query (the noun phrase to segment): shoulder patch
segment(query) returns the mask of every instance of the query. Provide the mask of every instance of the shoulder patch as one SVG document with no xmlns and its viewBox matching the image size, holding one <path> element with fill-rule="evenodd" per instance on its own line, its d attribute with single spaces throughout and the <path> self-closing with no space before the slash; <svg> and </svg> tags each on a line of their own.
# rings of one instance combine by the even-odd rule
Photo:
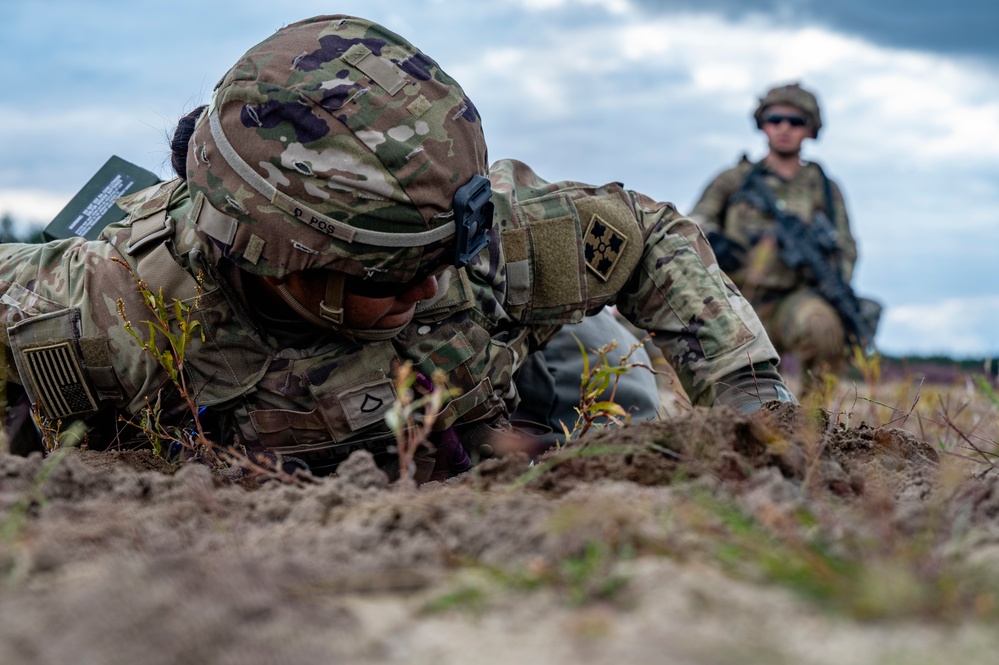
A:
<svg viewBox="0 0 999 665">
<path fill-rule="evenodd" d="M 594 213 L 587 228 L 584 238 L 585 265 L 604 282 L 608 281 L 619 261 L 628 242 L 626 235 Z"/>
<path fill-rule="evenodd" d="M 50 418 L 57 419 L 79 414 L 96 412 L 97 404 L 84 376 L 82 367 L 70 341 L 63 341 L 45 346 L 23 350 L 24 366 L 36 392 L 43 413 Z"/>
</svg>

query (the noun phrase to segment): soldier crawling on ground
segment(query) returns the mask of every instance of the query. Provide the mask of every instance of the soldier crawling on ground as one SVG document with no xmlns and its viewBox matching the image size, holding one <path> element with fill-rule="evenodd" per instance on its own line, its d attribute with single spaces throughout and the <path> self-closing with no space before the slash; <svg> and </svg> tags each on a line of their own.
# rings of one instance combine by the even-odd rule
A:
<svg viewBox="0 0 999 665">
<path fill-rule="evenodd" d="M 210 104 L 189 118 L 191 133 L 175 154 L 183 176 L 119 200 L 127 221 L 107 227 L 99 241 L 65 240 L 42 245 L 0 245 L 0 315 L 9 398 L 17 382 L 45 417 L 85 423 L 91 447 L 113 443 L 120 417 L 135 418 L 150 400 L 159 401 L 160 418 L 181 426 L 190 415 L 162 369 L 122 326 L 117 301 L 134 321 L 149 317 L 126 266 L 167 299 L 191 302 L 203 281 L 197 317 L 205 334 L 188 347 L 184 375 L 216 440 L 299 461 L 318 473 L 331 472 L 353 449 L 369 449 L 386 469 L 396 460 L 385 416 L 394 401 L 393 367 L 406 360 L 425 378 L 439 369 L 453 392 L 435 422 L 433 448 L 418 455 L 416 481 L 446 477 L 466 470 L 484 452 L 519 400 L 513 375 L 558 329 L 610 304 L 641 329 L 650 330 L 696 405 L 725 404 L 748 413 L 770 400 L 793 401 L 776 369 L 778 357 L 754 311 L 719 268 L 699 228 L 673 208 L 614 184 L 596 187 L 573 182 L 547 183 L 521 162 L 502 160 L 489 167 L 479 113 L 460 87 L 433 60 L 383 26 L 348 16 L 323 16 L 286 26 L 246 53 L 215 87 Z"/>
<path fill-rule="evenodd" d="M 796 83 L 772 88 L 761 99 L 752 117 L 768 139 L 769 152 L 761 161 L 751 162 L 745 155 L 736 166 L 720 174 L 708 185 L 690 216 L 702 227 L 717 255 L 720 264 L 754 307 L 780 354 L 794 353 L 801 365 L 803 382 L 807 386 L 824 372 L 839 372 L 845 359 L 848 330 L 834 302 L 816 292 L 816 277 L 805 267 L 788 265 L 779 245 L 776 218 L 761 201 L 772 200 L 774 209 L 794 215 L 808 225 L 824 224 L 830 240 L 823 257 L 852 298 L 849 285 L 857 255 L 841 190 L 817 163 L 800 159 L 804 140 L 818 138 L 822 123 L 816 96 Z"/>
</svg>

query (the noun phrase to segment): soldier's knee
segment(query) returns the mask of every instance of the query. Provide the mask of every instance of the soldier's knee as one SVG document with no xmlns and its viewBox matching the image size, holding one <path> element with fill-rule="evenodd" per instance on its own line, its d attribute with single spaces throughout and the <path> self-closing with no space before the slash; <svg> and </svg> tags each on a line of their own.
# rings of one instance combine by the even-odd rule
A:
<svg viewBox="0 0 999 665">
<path fill-rule="evenodd" d="M 778 305 L 771 320 L 774 331 L 774 341 L 780 351 L 794 353 L 807 365 L 824 364 L 834 367 L 838 365 L 843 355 L 846 341 L 844 328 L 836 310 L 819 296 L 804 291 L 793 294 Z"/>
<path fill-rule="evenodd" d="M 812 297 L 802 300 L 791 312 L 791 339 L 795 340 L 795 345 L 801 352 L 817 362 L 836 364 L 843 354 L 846 340 L 843 326 L 837 311 L 822 298 Z"/>
</svg>

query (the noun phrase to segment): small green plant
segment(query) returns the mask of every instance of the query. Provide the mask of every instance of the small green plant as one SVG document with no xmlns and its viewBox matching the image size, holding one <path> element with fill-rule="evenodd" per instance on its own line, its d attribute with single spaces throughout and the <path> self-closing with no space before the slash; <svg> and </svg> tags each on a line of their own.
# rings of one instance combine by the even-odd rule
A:
<svg viewBox="0 0 999 665">
<path fill-rule="evenodd" d="M 117 308 L 125 329 L 139 344 L 143 351 L 157 362 L 167 374 L 175 390 L 184 403 L 190 417 L 185 425 L 166 424 L 164 420 L 176 420 L 175 416 L 168 419 L 163 417 L 163 392 L 158 390 L 153 400 L 146 396 L 146 407 L 140 412 L 138 422 L 128 421 L 144 433 L 156 454 L 165 456 L 175 442 L 188 453 L 191 459 L 201 460 L 213 468 L 240 468 L 258 478 L 269 479 L 291 484 L 302 484 L 308 482 L 306 476 L 284 472 L 281 456 L 265 456 L 253 455 L 240 446 L 221 446 L 206 437 L 201 418 L 201 411 L 189 386 L 185 370 L 186 353 L 191 343 L 197 338 L 205 340 L 202 324 L 193 316 L 200 303 L 204 278 L 200 271 L 197 277 L 196 295 L 191 305 L 175 299 L 168 305 L 161 288 L 154 292 L 124 261 L 113 259 L 125 268 L 136 283 L 137 290 L 152 318 L 141 321 L 146 327 L 145 336 L 140 334 L 125 313 L 123 299 L 117 300 Z"/>
<path fill-rule="evenodd" d="M 881 356 L 876 352 L 868 354 L 859 346 L 853 344 L 852 348 L 852 356 L 853 364 L 861 374 L 865 383 L 869 386 L 875 386 L 880 385 L 882 373 L 881 370 Z"/>
<path fill-rule="evenodd" d="M 615 400 L 619 379 L 631 370 L 640 368 L 656 374 L 656 370 L 646 364 L 632 361 L 633 356 L 650 337 L 646 337 L 632 345 L 627 354 L 621 357 L 618 364 L 611 363 L 607 357 L 619 344 L 615 340 L 593 351 L 598 357 L 598 361 L 591 365 L 587 350 L 579 339 L 575 338 L 583 359 L 583 371 L 581 375 L 581 394 L 580 405 L 576 407 L 577 417 L 571 430 L 564 422 L 560 422 L 566 442 L 580 438 L 595 426 L 618 425 L 630 421 L 630 414 Z M 607 398 L 601 398 L 608 392 Z"/>
<path fill-rule="evenodd" d="M 41 414 L 37 404 L 33 404 L 30 412 L 39 432 L 44 453 L 48 455 L 55 451 L 58 447 L 59 433 L 62 426 L 62 419 L 57 419 L 53 420 L 48 418 Z"/>
<path fill-rule="evenodd" d="M 32 405 L 30 413 L 40 435 L 43 451 L 46 457 L 61 448 L 72 448 L 86 445 L 88 434 L 87 425 L 82 421 L 71 421 L 70 426 L 63 430 L 63 419 L 52 419 L 42 415 L 37 405 Z"/>
<path fill-rule="evenodd" d="M 416 454 L 421 447 L 432 449 L 430 438 L 435 422 L 450 392 L 446 385 L 444 374 L 436 370 L 429 381 L 413 369 L 412 363 L 408 362 L 395 366 L 395 386 L 397 398 L 389 412 L 385 416 L 385 421 L 395 436 L 400 470 L 400 488 L 409 489 L 415 487 L 416 466 L 414 462 Z"/>
<path fill-rule="evenodd" d="M 165 443 L 175 441 L 199 457 L 216 464 L 219 460 L 214 446 L 205 435 L 195 397 L 189 387 L 184 369 L 187 350 L 196 335 L 204 342 L 204 334 L 200 321 L 192 318 L 201 300 L 203 277 L 200 271 L 197 277 L 196 296 L 190 305 L 173 298 L 171 304 L 167 303 L 161 287 L 154 293 L 143 279 L 139 278 L 128 264 L 118 258 L 112 258 L 129 272 L 151 317 L 142 321 L 146 328 L 145 336 L 139 333 L 126 314 L 123 300 L 118 298 L 117 309 L 125 329 L 139 344 L 142 350 L 163 368 L 190 413 L 190 426 L 186 428 L 162 424 L 161 395 L 158 391 L 153 402 L 146 398 L 146 407 L 142 412 L 138 426 L 147 436 L 155 452 L 162 455 Z"/>
</svg>

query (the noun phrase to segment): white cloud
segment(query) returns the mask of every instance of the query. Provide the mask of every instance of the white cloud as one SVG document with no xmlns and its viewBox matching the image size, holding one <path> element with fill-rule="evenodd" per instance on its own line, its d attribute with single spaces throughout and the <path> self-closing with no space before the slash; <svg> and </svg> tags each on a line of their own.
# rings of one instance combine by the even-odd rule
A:
<svg viewBox="0 0 999 665">
<path fill-rule="evenodd" d="M 612 14 L 625 14 L 631 12 L 633 8 L 632 3 L 627 0 L 519 0 L 520 6 L 527 11 L 538 12 L 562 9 L 573 5 L 592 6 L 601 7 Z"/>
<path fill-rule="evenodd" d="M 954 356 L 973 356 L 999 353 L 999 295 L 974 298 L 953 298 L 936 302 L 891 307 L 885 313 L 879 338 L 892 340 L 889 346 L 911 353 L 935 354 L 942 353 Z"/>
<path fill-rule="evenodd" d="M 18 189 L 14 190 L 0 189 L 0 216 L 10 215 L 13 219 L 47 223 L 67 204 L 71 197 L 70 195 L 41 190 Z"/>
<path fill-rule="evenodd" d="M 527 114 L 566 118 L 572 109 L 623 103 L 621 78 L 644 80 L 644 89 L 627 90 L 629 96 L 640 96 L 651 88 L 660 93 L 660 104 L 706 103 L 745 114 L 756 96 L 771 82 L 802 80 L 820 91 L 827 124 L 837 128 L 839 151 L 855 160 L 870 160 L 869 148 L 876 145 L 881 159 L 892 158 L 927 166 L 942 160 L 995 162 L 999 135 L 999 75 L 966 62 L 937 55 L 883 47 L 825 29 L 776 27 L 757 17 L 737 24 L 707 15 L 684 15 L 653 19 L 626 12 L 613 22 L 570 28 L 562 26 L 540 34 L 536 40 L 520 48 L 486 52 L 456 69 L 455 76 L 473 88 L 476 80 L 490 79 L 489 92 L 519 106 L 528 99 Z M 572 0 L 545 0 L 543 8 L 562 7 Z"/>
</svg>

